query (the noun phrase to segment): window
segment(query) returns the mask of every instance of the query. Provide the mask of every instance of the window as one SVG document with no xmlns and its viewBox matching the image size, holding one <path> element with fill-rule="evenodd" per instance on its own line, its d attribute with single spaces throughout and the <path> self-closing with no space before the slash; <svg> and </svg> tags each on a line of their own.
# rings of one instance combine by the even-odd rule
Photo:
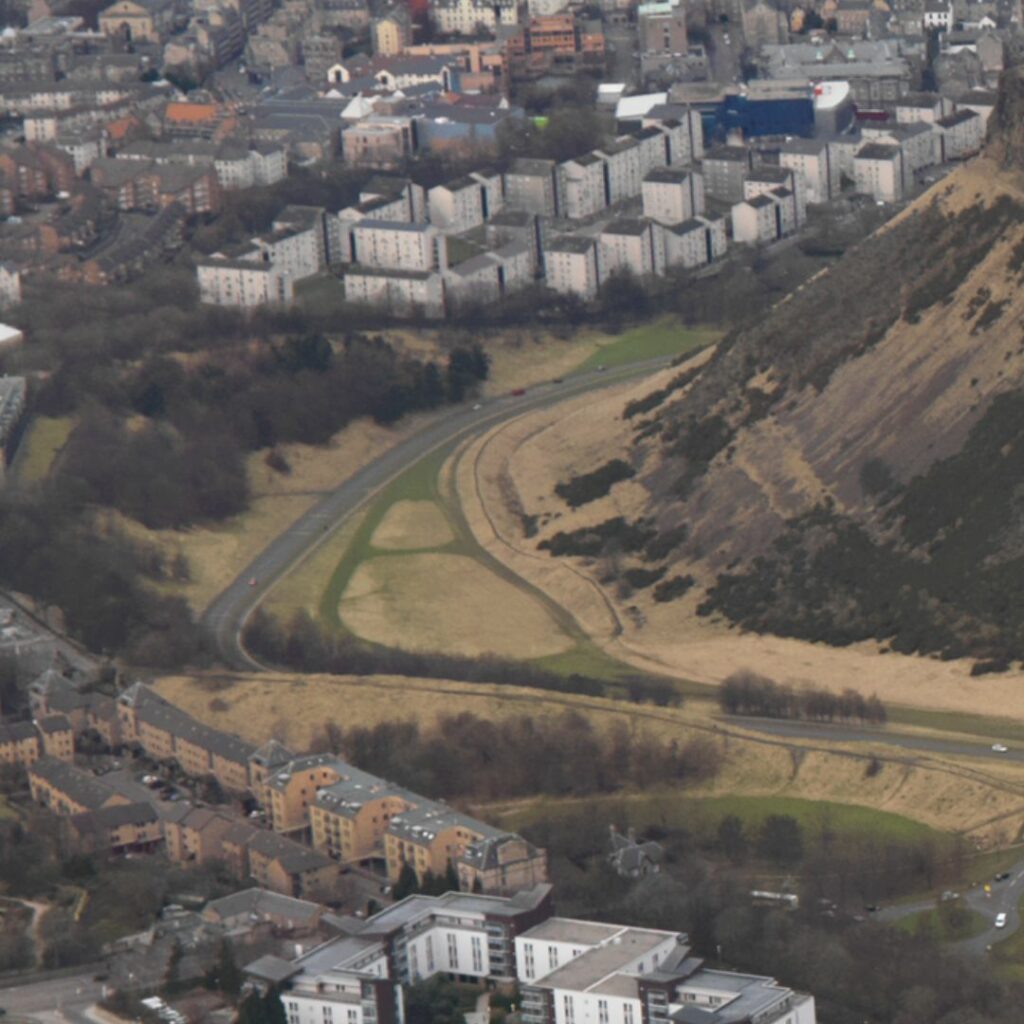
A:
<svg viewBox="0 0 1024 1024">
<path fill-rule="evenodd" d="M 418 949 L 413 945 L 409 945 L 409 958 L 410 974 L 413 980 L 419 979 L 420 974 L 418 960 Z"/>
<path fill-rule="evenodd" d="M 472 964 L 474 973 L 483 973 L 482 943 L 479 936 L 473 936 L 471 940 Z"/>
<path fill-rule="evenodd" d="M 527 979 L 533 979 L 535 976 L 534 950 L 531 943 L 526 943 L 524 946 L 524 972 Z"/>
<path fill-rule="evenodd" d="M 567 994 L 563 996 L 564 1015 L 566 1024 L 575 1024 L 574 1007 L 574 998 L 570 995 Z"/>
<path fill-rule="evenodd" d="M 549 969 L 553 970 L 558 967 L 558 951 L 557 946 L 549 945 L 548 950 L 548 957 Z"/>
<path fill-rule="evenodd" d="M 447 947 L 449 967 L 453 970 L 457 970 L 458 966 L 458 959 L 457 940 L 454 934 L 449 933 L 447 937 Z"/>
<path fill-rule="evenodd" d="M 599 1024 L 608 1024 L 609 1020 L 608 1004 L 606 999 L 598 999 L 598 1010 Z"/>
<path fill-rule="evenodd" d="M 634 1024 L 634 1008 L 632 1003 L 627 1002 L 623 1004 L 623 1024 Z"/>
<path fill-rule="evenodd" d="M 348 1024 L 357 1024 L 359 1015 L 357 1010 L 349 1008 L 347 1012 L 347 1020 Z"/>
<path fill-rule="evenodd" d="M 427 972 L 428 976 L 433 975 L 435 969 L 433 945 L 432 939 L 428 938 L 426 945 L 426 952 Z"/>
<path fill-rule="evenodd" d="M 324 1024 L 331 1024 L 332 1020 L 333 1012 L 333 1007 L 324 1005 L 322 1011 Z"/>
</svg>

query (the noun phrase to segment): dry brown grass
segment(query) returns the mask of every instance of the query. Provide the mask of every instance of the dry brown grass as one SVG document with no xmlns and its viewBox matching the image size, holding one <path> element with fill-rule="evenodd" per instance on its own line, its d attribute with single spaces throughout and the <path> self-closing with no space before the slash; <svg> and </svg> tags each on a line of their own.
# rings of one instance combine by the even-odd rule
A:
<svg viewBox="0 0 1024 1024">
<path fill-rule="evenodd" d="M 383 550 L 412 550 L 442 547 L 454 540 L 454 533 L 440 508 L 431 501 L 402 500 L 391 505 L 372 535 L 371 542 L 374 547 Z"/>
<path fill-rule="evenodd" d="M 492 654 L 502 657 L 540 657 L 569 650 L 573 644 L 552 619 L 541 602 L 492 573 L 466 555 L 421 553 L 373 558 L 362 562 L 353 574 L 339 605 L 339 614 L 346 627 L 359 636 L 378 643 L 421 652 L 439 651 L 466 656 Z"/>
<path fill-rule="evenodd" d="M 686 790 L 691 795 L 775 795 L 858 804 L 890 811 L 944 830 L 965 831 L 985 845 L 1013 839 L 1024 823 L 1024 768 L 1006 763 L 995 774 L 986 763 L 906 755 L 880 744 L 841 745 L 826 751 L 813 742 L 778 742 L 717 723 L 700 702 L 681 709 L 638 707 L 604 699 L 552 694 L 512 687 L 395 677 L 296 676 L 270 673 L 255 678 L 225 675 L 162 678 L 155 685 L 167 699 L 217 728 L 233 731 L 257 744 L 274 735 L 298 751 L 306 749 L 325 723 L 333 721 L 344 727 L 372 726 L 385 721 L 414 720 L 427 729 L 443 715 L 468 712 L 492 721 L 521 714 L 547 717 L 575 709 L 602 730 L 621 720 L 634 729 L 682 742 L 697 736 L 711 736 L 724 753 L 723 772 L 711 783 Z M 874 752 L 883 761 L 882 771 L 868 778 L 865 758 Z"/>
</svg>

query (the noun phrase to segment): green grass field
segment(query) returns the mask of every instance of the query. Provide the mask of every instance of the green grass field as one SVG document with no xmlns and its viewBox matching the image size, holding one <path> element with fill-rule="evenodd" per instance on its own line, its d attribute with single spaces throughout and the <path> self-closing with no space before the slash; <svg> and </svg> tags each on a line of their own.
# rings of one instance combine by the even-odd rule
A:
<svg viewBox="0 0 1024 1024">
<path fill-rule="evenodd" d="M 785 815 L 795 818 L 809 837 L 826 829 L 839 839 L 861 836 L 870 836 L 880 842 L 910 841 L 925 838 L 942 839 L 944 834 L 916 821 L 888 812 L 855 805 L 787 797 L 744 796 L 680 797 L 677 790 L 663 792 L 593 798 L 582 801 L 562 801 L 540 800 L 500 816 L 502 827 L 519 829 L 558 810 L 567 811 L 573 807 L 590 809 L 603 820 L 607 815 L 603 805 L 613 806 L 616 812 L 628 815 L 630 825 L 639 831 L 653 824 L 668 829 L 685 829 L 699 840 L 712 839 L 723 817 L 733 814 L 742 821 L 748 833 L 756 832 L 769 815 Z"/>
<path fill-rule="evenodd" d="M 46 478 L 50 471 L 56 458 L 67 441 L 75 425 L 75 420 L 71 417 L 55 417 L 36 416 L 27 429 L 20 443 L 12 468 L 12 475 L 21 483 L 36 483 Z"/>
<path fill-rule="evenodd" d="M 915 935 L 923 930 L 943 942 L 953 942 L 965 940 L 981 934 L 987 929 L 988 923 L 985 917 L 976 911 L 964 908 L 962 913 L 952 919 L 937 908 L 931 908 L 900 920 L 894 925 L 899 929 Z"/>
<path fill-rule="evenodd" d="M 627 331 L 613 341 L 609 342 L 587 358 L 578 368 L 578 373 L 593 370 L 602 365 L 609 369 L 659 357 L 677 355 L 695 352 L 721 338 L 721 332 L 710 328 L 685 328 L 672 318 L 664 318 Z"/>
<path fill-rule="evenodd" d="M 993 945 L 991 956 L 999 975 L 1007 980 L 1018 982 L 1024 982 L 1024 927 L 1010 937 Z M 1018 903 L 1018 911 L 1024 915 L 1024 895 Z"/>
<path fill-rule="evenodd" d="M 1024 744 L 1024 723 L 991 716 L 947 712 L 901 707 L 889 707 L 887 711 L 889 723 L 897 725 L 902 724 L 979 737 L 992 741 L 999 740 Z"/>
</svg>

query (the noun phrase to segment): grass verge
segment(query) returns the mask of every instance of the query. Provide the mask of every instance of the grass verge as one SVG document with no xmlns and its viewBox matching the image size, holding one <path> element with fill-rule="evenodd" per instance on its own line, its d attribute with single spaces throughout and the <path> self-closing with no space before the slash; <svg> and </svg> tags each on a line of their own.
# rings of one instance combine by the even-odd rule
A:
<svg viewBox="0 0 1024 1024">
<path fill-rule="evenodd" d="M 937 907 L 931 908 L 901 919 L 895 923 L 895 927 L 911 934 L 918 934 L 922 932 L 932 935 L 941 942 L 956 942 L 972 938 L 983 933 L 988 927 L 988 920 L 979 912 L 957 905 L 951 911 L 945 912 Z"/>
<path fill-rule="evenodd" d="M 671 316 L 632 329 L 603 345 L 583 361 L 578 368 L 578 373 L 593 370 L 600 366 L 612 368 L 661 357 L 692 353 L 721 338 L 721 331 L 708 328 L 684 328 Z"/>
<path fill-rule="evenodd" d="M 12 473 L 19 482 L 28 484 L 42 481 L 49 473 L 52 466 L 75 426 L 74 417 L 57 417 L 35 416 L 22 439 L 12 467 Z"/>
</svg>

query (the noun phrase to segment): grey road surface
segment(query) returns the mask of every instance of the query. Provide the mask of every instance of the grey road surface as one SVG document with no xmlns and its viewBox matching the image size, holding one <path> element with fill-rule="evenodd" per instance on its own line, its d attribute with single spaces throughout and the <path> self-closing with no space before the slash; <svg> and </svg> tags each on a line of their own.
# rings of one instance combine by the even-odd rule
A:
<svg viewBox="0 0 1024 1024">
<path fill-rule="evenodd" d="M 94 970 L 86 974 L 56 979 L 50 979 L 0 990 L 0 1004 L 9 1016 L 29 1015 L 44 1020 L 69 1020 L 77 1024 L 89 1024 L 84 1012 L 102 996 L 102 984 L 93 980 Z"/>
<path fill-rule="evenodd" d="M 604 372 L 594 371 L 571 375 L 563 381 L 538 385 L 519 397 L 511 394 L 454 409 L 434 420 L 415 436 L 401 442 L 356 472 L 310 509 L 260 553 L 221 594 L 214 599 L 201 619 L 214 638 L 220 657 L 228 666 L 241 670 L 258 671 L 263 667 L 246 653 L 241 643 L 241 632 L 248 617 L 275 581 L 392 479 L 438 449 L 486 431 L 497 424 L 532 410 L 552 405 L 569 398 L 647 375 L 671 363 L 671 358 L 659 358 Z"/>
<path fill-rule="evenodd" d="M 783 738 L 827 740 L 831 742 L 868 742 L 884 744 L 913 751 L 944 755 L 978 757 L 996 760 L 1024 762 L 1024 749 L 1011 748 L 1005 752 L 992 751 L 991 744 L 983 741 L 972 743 L 892 732 L 882 728 L 862 728 L 818 723 L 754 718 L 742 716 L 729 716 L 725 721 L 745 728 Z"/>
<path fill-rule="evenodd" d="M 1009 880 L 999 882 L 990 879 L 980 883 L 961 894 L 968 907 L 982 915 L 986 919 L 988 927 L 980 935 L 949 945 L 952 950 L 972 955 L 984 956 L 989 946 L 1014 934 L 1021 926 L 1018 905 L 1024 890 L 1024 858 L 1011 868 Z M 935 899 L 930 899 L 884 909 L 876 915 L 879 921 L 894 922 L 935 906 Z M 999 913 L 1007 914 L 1004 928 L 995 928 L 995 920 Z M 983 891 L 986 884 L 990 886 L 990 894 Z"/>
</svg>

